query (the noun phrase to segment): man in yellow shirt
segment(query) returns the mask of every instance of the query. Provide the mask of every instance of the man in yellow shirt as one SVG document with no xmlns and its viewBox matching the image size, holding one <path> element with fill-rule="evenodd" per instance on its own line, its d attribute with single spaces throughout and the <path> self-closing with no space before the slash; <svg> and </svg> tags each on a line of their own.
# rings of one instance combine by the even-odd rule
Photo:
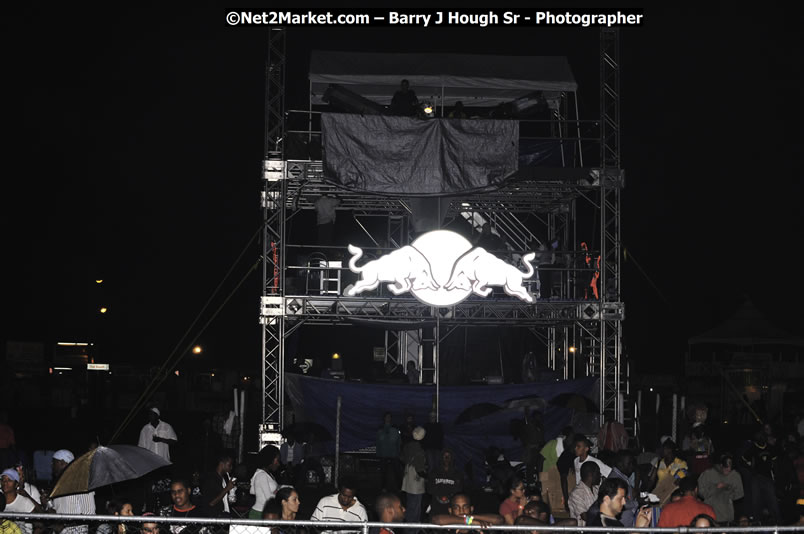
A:
<svg viewBox="0 0 804 534">
<path fill-rule="evenodd" d="M 666 477 L 671 476 L 676 481 L 686 477 L 688 474 L 688 467 L 687 463 L 676 455 L 676 444 L 670 439 L 666 439 L 662 445 L 662 457 L 654 460 L 654 465 L 656 468 L 656 472 L 658 479 L 657 483 L 661 483 Z"/>
</svg>

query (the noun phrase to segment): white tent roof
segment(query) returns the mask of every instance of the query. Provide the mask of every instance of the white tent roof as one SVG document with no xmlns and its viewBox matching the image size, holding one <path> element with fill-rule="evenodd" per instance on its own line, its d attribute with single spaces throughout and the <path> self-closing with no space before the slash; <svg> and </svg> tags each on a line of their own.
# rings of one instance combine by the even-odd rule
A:
<svg viewBox="0 0 804 534">
<path fill-rule="evenodd" d="M 329 84 L 338 84 L 380 104 L 389 104 L 402 79 L 407 79 L 420 100 L 427 99 L 439 100 L 444 95 L 443 105 L 449 105 L 461 99 L 466 106 L 491 106 L 504 102 L 508 102 L 531 92 L 540 90 L 549 93 L 563 91 L 574 92 L 578 87 L 565 56 L 498 56 L 488 55 L 403 53 L 399 54 L 348 52 L 312 51 L 309 78 L 312 85 L 312 102 L 322 104 L 321 97 Z"/>
</svg>

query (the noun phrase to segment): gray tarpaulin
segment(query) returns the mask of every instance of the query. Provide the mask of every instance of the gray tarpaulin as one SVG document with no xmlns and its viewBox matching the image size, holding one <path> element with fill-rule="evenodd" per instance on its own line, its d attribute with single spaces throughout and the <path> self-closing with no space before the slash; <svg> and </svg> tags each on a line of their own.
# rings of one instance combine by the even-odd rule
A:
<svg viewBox="0 0 804 534">
<path fill-rule="evenodd" d="M 578 89 L 566 56 L 504 56 L 469 54 L 395 53 L 312 51 L 309 74 L 312 103 L 321 104 L 321 96 L 330 84 L 339 84 L 352 91 L 380 104 L 389 104 L 402 79 L 408 79 L 419 100 L 439 101 L 443 105 L 452 105 L 459 100 L 466 106 L 491 106 L 510 101 L 533 91 L 544 91 L 546 96 Z"/>
<path fill-rule="evenodd" d="M 325 178 L 351 189 L 385 194 L 420 195 L 444 195 L 462 191 L 477 190 L 495 186 L 514 173 L 518 166 L 519 122 L 511 120 L 463 120 L 421 119 L 408 117 L 342 114 L 322 114 L 323 161 Z"/>
</svg>

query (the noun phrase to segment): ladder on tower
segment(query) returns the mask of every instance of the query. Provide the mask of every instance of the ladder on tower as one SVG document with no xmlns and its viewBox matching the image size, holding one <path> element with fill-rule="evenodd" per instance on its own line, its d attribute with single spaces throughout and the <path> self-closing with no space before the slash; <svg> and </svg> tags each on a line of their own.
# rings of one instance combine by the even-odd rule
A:
<svg viewBox="0 0 804 534">
<path fill-rule="evenodd" d="M 419 384 L 434 384 L 436 381 L 436 375 L 437 341 L 437 330 L 434 326 L 420 329 L 419 358 Z"/>
</svg>

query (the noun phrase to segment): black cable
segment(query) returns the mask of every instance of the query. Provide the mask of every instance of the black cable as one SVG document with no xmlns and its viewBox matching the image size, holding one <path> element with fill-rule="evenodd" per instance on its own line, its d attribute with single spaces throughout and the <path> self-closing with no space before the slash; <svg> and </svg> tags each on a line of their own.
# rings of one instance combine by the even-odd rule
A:
<svg viewBox="0 0 804 534">
<path fill-rule="evenodd" d="M 643 269 L 638 262 L 632 252 L 631 252 L 623 246 L 623 252 L 625 261 L 631 260 L 637 269 L 653 288 L 664 302 L 669 305 L 671 304 L 658 287 Z"/>
<path fill-rule="evenodd" d="M 254 240 L 262 232 L 265 222 L 263 222 L 248 241 L 229 269 L 190 325 L 179 340 L 174 348 L 164 362 L 155 376 L 141 395 L 108 442 L 111 444 L 129 424 L 135 415 L 147 401 L 155 390 L 154 383 L 161 376 L 167 376 L 175 367 L 183 356 L 185 352 L 177 352 L 183 342 L 188 336 L 230 275 L 234 270 Z M 232 293 L 224 300 L 224 305 L 231 298 Z M 248 271 L 247 275 L 256 267 L 252 266 Z M 156 385 L 160 385 L 164 379 L 163 377 Z M 245 281 L 241 280 L 236 289 Z M 193 342 L 199 338 L 200 334 L 195 337 Z M 171 363 L 174 358 L 177 358 L 175 363 Z M 165 372 L 167 367 L 171 367 L 169 371 Z M 213 316 L 218 314 L 220 307 Z"/>
</svg>

